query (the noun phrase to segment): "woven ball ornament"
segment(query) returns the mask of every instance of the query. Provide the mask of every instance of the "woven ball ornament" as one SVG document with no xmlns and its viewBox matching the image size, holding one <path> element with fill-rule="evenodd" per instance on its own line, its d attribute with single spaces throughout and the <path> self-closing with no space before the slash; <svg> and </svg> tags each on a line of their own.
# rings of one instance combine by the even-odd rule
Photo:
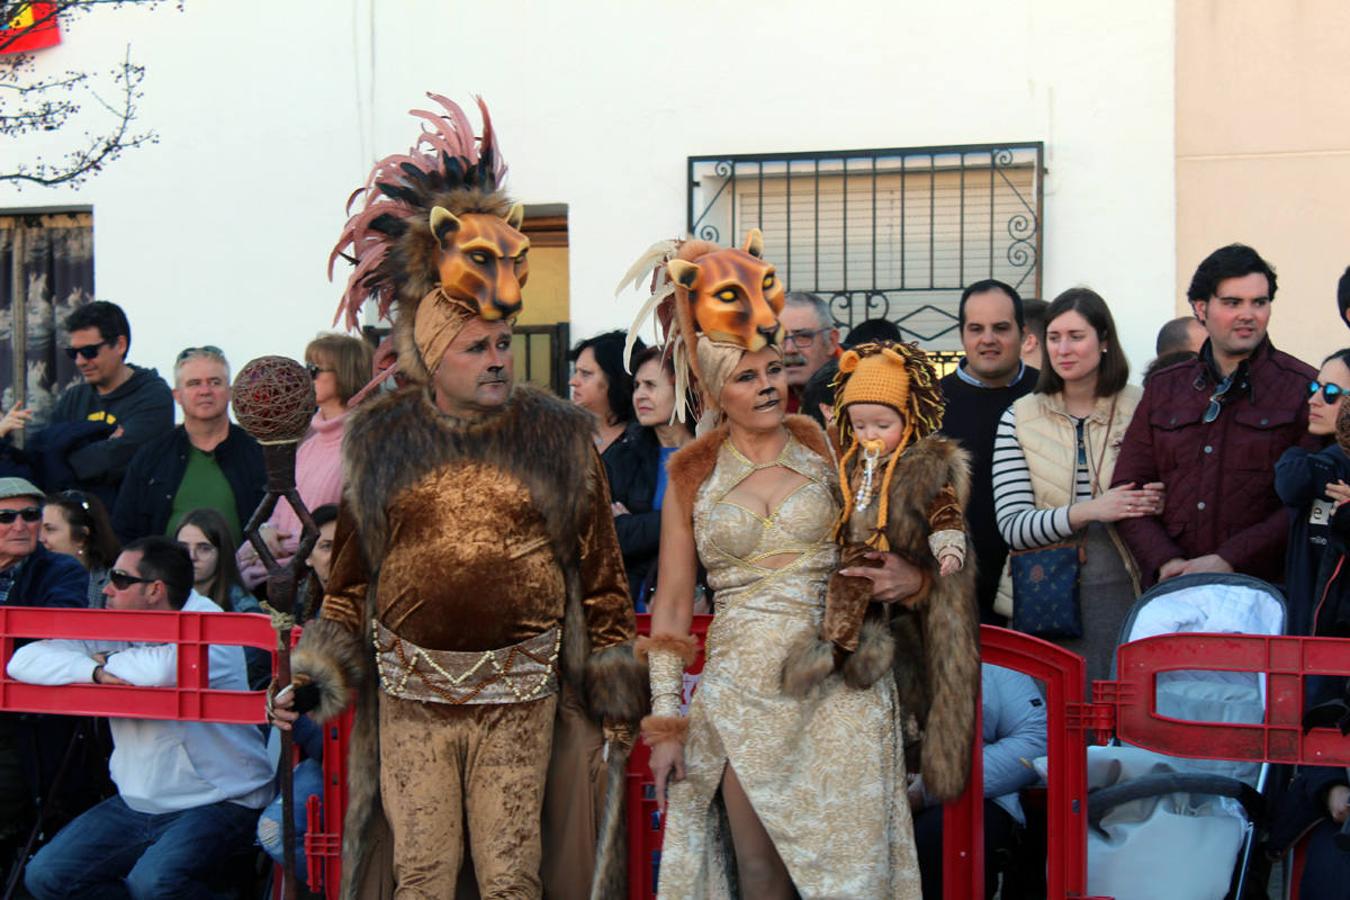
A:
<svg viewBox="0 0 1350 900">
<path fill-rule="evenodd" d="M 306 433 L 317 408 L 312 379 L 304 366 L 292 359 L 281 356 L 265 356 L 250 361 L 236 375 L 232 396 L 233 407 L 239 425 L 262 444 L 279 444 L 299 441 Z"/>
</svg>

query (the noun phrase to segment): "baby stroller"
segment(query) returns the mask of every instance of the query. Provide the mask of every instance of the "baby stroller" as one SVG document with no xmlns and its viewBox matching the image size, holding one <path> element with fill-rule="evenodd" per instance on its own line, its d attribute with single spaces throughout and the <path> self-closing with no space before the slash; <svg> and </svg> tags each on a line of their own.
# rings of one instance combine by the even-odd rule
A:
<svg viewBox="0 0 1350 900">
<path fill-rule="evenodd" d="M 1256 829 L 1270 772 L 1267 764 L 1173 757 L 1119 743 L 1088 749 L 1089 811 L 1088 850 L 1088 894 L 1126 900 L 1221 900 L 1226 897 L 1264 896 L 1264 885 L 1247 885 Z M 1139 597 L 1123 625 L 1119 644 L 1169 633 L 1233 633 L 1280 635 L 1285 630 L 1286 612 L 1282 594 L 1262 580 L 1235 574 L 1185 575 L 1161 583 Z M 1258 673 L 1188 670 L 1158 675 L 1156 705 L 1159 714 L 1182 720 L 1258 724 L 1265 720 L 1266 678 Z"/>
</svg>

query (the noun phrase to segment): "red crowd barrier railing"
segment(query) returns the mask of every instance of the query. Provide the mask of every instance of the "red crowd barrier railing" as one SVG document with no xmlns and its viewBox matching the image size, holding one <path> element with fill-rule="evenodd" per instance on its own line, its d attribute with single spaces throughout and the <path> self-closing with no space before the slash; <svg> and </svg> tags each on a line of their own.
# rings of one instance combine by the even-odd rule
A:
<svg viewBox="0 0 1350 900">
<path fill-rule="evenodd" d="M 1084 658 L 1039 638 L 994 626 L 982 626 L 980 634 L 982 662 L 1022 672 L 1045 683 L 1048 726 L 1047 840 L 1051 852 L 1047 864 L 1047 893 L 1049 897 L 1083 897 L 1087 885 L 1086 851 L 1086 757 L 1087 731 L 1097 725 L 1087 705 L 1081 701 L 1086 670 Z M 943 837 L 943 886 L 946 899 L 984 898 L 982 722 L 977 712 L 970 778 L 962 796 L 945 807 Z"/>
<path fill-rule="evenodd" d="M 3 606 L 0 612 L 0 709 L 9 711 L 244 724 L 265 723 L 264 691 L 222 691 L 209 687 L 209 644 L 241 645 L 275 651 L 276 636 L 267 617 L 255 614 L 26 608 Z M 35 638 L 172 643 L 178 645 L 178 683 L 171 687 L 147 687 L 82 684 L 59 686 L 39 686 L 11 680 L 5 671 L 18 641 Z"/>
<path fill-rule="evenodd" d="M 1020 671 L 1045 683 L 1048 716 L 1047 896 L 1086 900 L 1086 747 L 1092 732 L 1101 740 L 1116 736 L 1147 749 L 1178 756 L 1318 765 L 1350 765 L 1350 740 L 1333 729 L 1302 730 L 1303 678 L 1310 675 L 1350 675 L 1350 640 L 1236 635 L 1163 635 L 1120 646 L 1116 679 L 1095 684 L 1093 703 L 1081 698 L 1086 666 L 1080 656 L 1028 635 L 987 626 L 981 628 L 982 661 Z M 256 614 L 147 612 L 0 607 L 0 711 L 255 724 L 265 722 L 264 691 L 220 691 L 209 687 L 209 645 L 229 644 L 275 650 L 275 635 L 267 618 Z M 94 639 L 177 644 L 179 681 L 171 687 L 83 685 L 37 686 L 10 680 L 5 671 L 17 643 L 34 638 Z M 1158 675 L 1179 670 L 1253 672 L 1267 675 L 1266 721 L 1252 725 L 1182 721 L 1156 712 L 1156 682 Z M 340 882 L 342 824 L 347 804 L 346 766 L 351 711 L 325 725 L 324 801 L 308 803 L 307 849 L 310 884 L 335 899 Z M 944 897 L 983 898 L 982 745 L 976 740 L 967 791 L 944 814 Z M 631 756 L 627 786 L 630 806 L 630 898 L 654 896 L 662 831 L 651 787 L 645 748 L 639 745 Z M 712 617 L 696 617 L 692 631 L 702 640 Z M 649 631 L 650 618 L 639 615 L 639 631 Z M 701 654 L 690 675 L 701 670 Z"/>
<path fill-rule="evenodd" d="M 1097 705 L 1105 711 L 1104 722 L 1122 739 L 1150 750 L 1186 757 L 1328 766 L 1350 766 L 1350 741 L 1333 728 L 1302 730 L 1305 702 L 1303 677 L 1314 675 L 1350 676 L 1350 642 L 1345 639 L 1224 634 L 1169 634 L 1142 639 L 1117 648 L 1117 680 L 1096 682 L 1093 689 Z M 1225 671 L 1266 674 L 1266 718 L 1262 724 L 1205 723 L 1174 719 L 1158 713 L 1153 700 L 1157 675 L 1178 670 Z"/>
</svg>

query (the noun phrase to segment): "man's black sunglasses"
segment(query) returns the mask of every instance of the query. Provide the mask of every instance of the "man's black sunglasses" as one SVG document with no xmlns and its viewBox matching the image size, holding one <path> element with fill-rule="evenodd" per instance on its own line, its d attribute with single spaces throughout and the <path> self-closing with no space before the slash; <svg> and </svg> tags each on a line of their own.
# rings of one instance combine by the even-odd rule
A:
<svg viewBox="0 0 1350 900">
<path fill-rule="evenodd" d="M 114 343 L 111 341 L 101 341 L 97 343 L 78 347 L 69 346 L 63 349 L 70 360 L 75 360 L 78 356 L 86 360 L 93 360 L 99 353 L 103 346 L 110 346 Z"/>
<path fill-rule="evenodd" d="M 21 509 L 8 509 L 0 510 L 0 525 L 9 525 L 15 522 L 16 519 L 20 518 L 27 523 L 35 523 L 41 520 L 42 516 L 42 512 L 40 508 L 36 507 L 26 507 Z"/>
<path fill-rule="evenodd" d="M 1309 397 L 1313 396 L 1320 392 L 1324 401 L 1328 404 L 1333 404 L 1342 396 L 1347 393 L 1347 390 L 1335 384 L 1329 383 L 1323 384 L 1315 380 L 1309 383 L 1308 388 Z"/>
<path fill-rule="evenodd" d="M 121 570 L 114 569 L 109 574 L 109 580 L 117 590 L 126 590 L 134 584 L 151 584 L 159 579 L 137 577 Z"/>
</svg>

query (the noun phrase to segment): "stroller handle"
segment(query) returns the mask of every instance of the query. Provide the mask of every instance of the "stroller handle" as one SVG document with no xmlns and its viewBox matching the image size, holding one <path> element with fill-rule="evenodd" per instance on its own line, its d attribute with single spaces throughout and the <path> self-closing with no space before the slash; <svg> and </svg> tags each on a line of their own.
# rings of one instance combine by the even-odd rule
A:
<svg viewBox="0 0 1350 900">
<path fill-rule="evenodd" d="M 1088 800 L 1088 824 L 1100 830 L 1101 819 L 1117 806 L 1128 802 L 1175 793 L 1193 793 L 1229 797 L 1239 801 L 1251 822 L 1264 820 L 1266 812 L 1263 798 L 1255 789 L 1239 779 L 1214 774 L 1177 772 L 1150 775 L 1091 791 Z M 1343 829 L 1341 835 L 1350 841 L 1350 831 Z"/>
</svg>

